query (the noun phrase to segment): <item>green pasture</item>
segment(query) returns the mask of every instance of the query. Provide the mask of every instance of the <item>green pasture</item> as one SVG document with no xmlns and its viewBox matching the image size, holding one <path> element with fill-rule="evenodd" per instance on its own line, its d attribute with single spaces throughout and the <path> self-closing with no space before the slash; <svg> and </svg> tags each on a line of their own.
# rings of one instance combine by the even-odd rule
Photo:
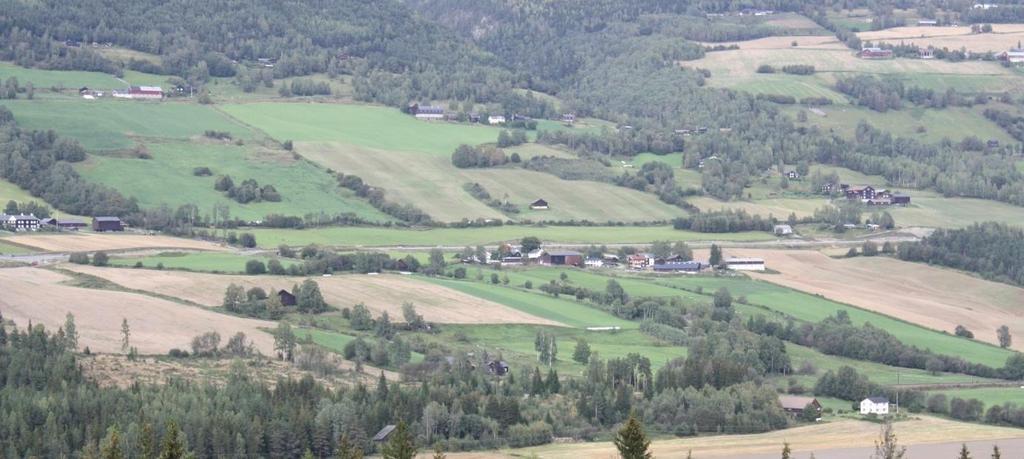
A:
<svg viewBox="0 0 1024 459">
<path fill-rule="evenodd" d="M 0 179 L 0 206 L 6 206 L 7 202 L 12 200 L 21 203 L 26 203 L 32 201 L 43 203 L 42 199 L 34 197 L 25 190 L 10 182 L 2 179 Z"/>
<path fill-rule="evenodd" d="M 112 75 L 99 72 L 75 71 L 64 71 L 46 70 L 22 67 L 6 62 L 0 62 L 0 81 L 5 81 L 9 78 L 13 77 L 17 79 L 20 86 L 24 86 L 31 81 L 37 92 L 52 88 L 77 89 L 84 86 L 95 89 L 111 89 L 129 86 L 119 81 Z"/>
<path fill-rule="evenodd" d="M 899 384 L 903 385 L 932 384 L 958 384 L 976 382 L 995 381 L 989 379 L 954 373 L 943 373 L 933 374 L 924 370 L 896 367 L 870 362 L 823 354 L 811 348 L 786 342 L 787 353 L 790 357 L 793 369 L 799 369 L 805 362 L 809 362 L 817 371 L 812 375 L 795 374 L 790 376 L 795 378 L 809 390 L 813 390 L 818 378 L 828 370 L 837 370 L 844 365 L 855 369 L 861 374 L 866 376 L 873 382 L 887 386 Z"/>
<path fill-rule="evenodd" d="M 832 89 L 826 84 L 822 84 L 820 79 L 811 77 L 782 74 L 764 74 L 748 80 L 742 81 L 729 85 L 729 88 L 748 92 L 752 94 L 783 95 L 792 96 L 798 100 L 809 97 L 819 98 L 823 97 L 831 100 L 836 103 L 842 104 L 846 102 L 846 96 Z"/>
<path fill-rule="evenodd" d="M 313 244 L 328 246 L 362 246 L 377 247 L 400 246 L 443 246 L 458 247 L 482 245 L 519 240 L 527 236 L 534 236 L 549 244 L 568 243 L 586 244 L 619 243 L 647 244 L 657 240 L 680 241 L 760 241 L 773 239 L 772 235 L 762 232 L 720 233 L 703 233 L 675 230 L 669 226 L 636 227 L 626 226 L 604 226 L 586 227 L 506 225 L 497 227 L 465 228 L 405 229 L 370 227 L 330 227 L 300 230 L 258 228 L 239 230 L 253 232 L 260 247 L 275 248 L 282 244 L 293 246 Z"/>
<path fill-rule="evenodd" d="M 448 157 L 461 143 L 474 145 L 495 142 L 500 129 L 474 124 L 462 124 L 439 121 L 432 122 L 419 120 L 396 109 L 377 106 L 337 104 L 305 103 L 253 103 L 228 105 L 221 107 L 225 112 L 281 141 L 288 139 L 296 141 L 340 142 L 357 146 L 389 151 L 410 151 Z"/>
<path fill-rule="evenodd" d="M 290 152 L 253 145 L 238 146 L 232 143 L 203 139 L 194 141 L 171 141 L 150 143 L 147 147 L 152 159 L 92 155 L 88 161 L 78 164 L 76 168 L 86 179 L 115 188 L 127 196 L 136 198 L 143 208 L 153 208 L 165 204 L 173 208 L 185 204 L 197 204 L 203 214 L 210 215 L 215 204 L 228 205 L 231 216 L 251 220 L 261 219 L 270 214 L 292 215 L 353 213 L 371 221 L 390 221 L 391 219 L 348 190 L 340 187 L 331 175 L 307 161 L 295 158 Z M 283 199 L 279 202 L 264 201 L 241 204 L 213 188 L 218 175 L 230 175 L 237 186 L 245 179 L 254 179 L 261 185 L 273 185 Z M 193 175 L 194 167 L 208 166 L 214 175 L 201 177 Z"/>
<path fill-rule="evenodd" d="M 34 250 L 29 249 L 20 245 L 8 243 L 0 236 L 0 255 L 15 255 L 26 254 L 34 252 Z"/>
<path fill-rule="evenodd" d="M 492 285 L 470 281 L 460 281 L 437 278 L 425 278 L 427 281 L 457 290 L 464 293 L 505 305 L 517 310 L 543 318 L 551 320 L 576 328 L 618 326 L 624 329 L 637 328 L 638 323 L 620 319 L 600 310 L 565 297 L 555 298 L 540 292 L 530 292 L 511 287 Z"/>
<path fill-rule="evenodd" d="M 208 106 L 185 102 L 164 102 L 129 100 L 88 100 L 74 99 L 8 100 L 0 101 L 0 105 L 7 106 L 14 114 L 18 124 L 29 129 L 54 130 L 61 135 L 77 139 L 88 150 L 106 150 L 127 149 L 151 139 L 186 139 L 201 135 L 207 130 L 230 132 L 235 138 L 252 139 L 255 135 L 251 130 Z"/>
<path fill-rule="evenodd" d="M 322 346 L 334 352 L 341 354 L 343 353 L 345 345 L 356 339 L 356 337 L 336 332 L 311 328 L 297 328 L 293 330 L 297 338 L 301 340 L 308 338 L 312 340 L 315 344 Z M 412 352 L 410 361 L 414 363 L 423 361 L 424 355 L 417 352 Z M 373 339 L 368 340 L 372 343 Z"/>
<path fill-rule="evenodd" d="M 286 268 L 293 264 L 297 264 L 295 260 L 266 256 L 249 256 L 233 253 L 211 252 L 164 252 L 155 255 L 147 256 L 117 257 L 110 259 L 110 265 L 118 266 L 133 267 L 136 263 L 141 262 L 144 268 L 154 269 L 161 263 L 165 269 L 177 269 L 201 272 L 234 273 L 245 273 L 245 263 L 251 260 L 258 260 L 266 263 L 271 259 L 278 259 Z"/>
<path fill-rule="evenodd" d="M 866 108 L 843 104 L 819 108 L 826 113 L 824 117 L 807 112 L 807 123 L 828 130 L 832 130 L 845 137 L 852 138 L 858 124 L 863 120 L 876 127 L 898 136 L 916 139 L 924 142 L 935 143 L 947 138 L 957 142 L 968 136 L 976 136 L 984 140 L 994 139 L 1004 143 L 1017 143 L 1009 134 L 997 125 L 983 116 L 983 108 L 948 107 L 943 109 L 927 109 L 908 105 L 904 109 L 879 112 Z M 794 115 L 805 108 L 798 106 L 784 107 L 785 112 Z"/>
<path fill-rule="evenodd" d="M 692 291 L 700 286 L 707 295 L 722 287 L 727 288 L 735 300 L 742 296 L 751 304 L 765 307 L 770 311 L 782 313 L 803 321 L 818 322 L 840 310 L 846 311 L 854 324 L 870 323 L 877 328 L 886 330 L 904 343 L 947 355 L 957 356 L 969 361 L 1001 368 L 1012 352 L 998 347 L 957 337 L 922 327 L 887 316 L 828 300 L 822 297 L 801 292 L 765 282 L 751 280 L 741 277 L 723 277 L 691 276 L 657 280 L 658 284 L 686 289 Z"/>
</svg>

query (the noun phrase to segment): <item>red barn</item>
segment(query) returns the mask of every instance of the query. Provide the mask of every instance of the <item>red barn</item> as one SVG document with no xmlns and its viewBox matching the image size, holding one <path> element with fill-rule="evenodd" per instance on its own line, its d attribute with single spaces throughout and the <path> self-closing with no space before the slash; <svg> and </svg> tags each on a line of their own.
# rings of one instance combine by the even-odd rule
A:
<svg viewBox="0 0 1024 459">
<path fill-rule="evenodd" d="M 893 58 L 893 51 L 888 49 L 883 49 L 875 47 L 869 48 L 864 48 L 860 51 L 859 56 L 863 59 L 886 59 Z"/>
<path fill-rule="evenodd" d="M 128 92 L 129 98 L 138 99 L 163 99 L 163 92 L 161 88 L 157 86 L 131 86 Z"/>
</svg>

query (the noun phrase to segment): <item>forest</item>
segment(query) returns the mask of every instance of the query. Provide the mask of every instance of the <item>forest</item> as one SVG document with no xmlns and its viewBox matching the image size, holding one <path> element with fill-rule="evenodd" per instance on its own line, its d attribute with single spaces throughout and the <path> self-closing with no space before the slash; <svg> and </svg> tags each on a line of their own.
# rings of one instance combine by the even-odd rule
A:
<svg viewBox="0 0 1024 459">
<path fill-rule="evenodd" d="M 984 222 L 961 229 L 939 229 L 919 242 L 899 244 L 896 255 L 903 260 L 935 264 L 977 273 L 985 278 L 1024 287 L 1024 229 L 993 222 Z"/>
</svg>

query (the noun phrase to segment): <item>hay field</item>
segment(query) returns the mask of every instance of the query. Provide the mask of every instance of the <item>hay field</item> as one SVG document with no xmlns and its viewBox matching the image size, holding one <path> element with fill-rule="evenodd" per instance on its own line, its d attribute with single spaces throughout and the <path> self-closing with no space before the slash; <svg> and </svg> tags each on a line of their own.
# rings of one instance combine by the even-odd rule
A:
<svg viewBox="0 0 1024 459">
<path fill-rule="evenodd" d="M 753 256 L 765 258 L 771 268 L 781 274 L 750 273 L 752 277 L 810 293 L 823 295 L 833 300 L 854 305 L 927 327 L 952 333 L 956 325 L 963 325 L 974 332 L 977 340 L 997 344 L 995 330 L 1005 323 L 1013 331 L 1024 331 L 1024 289 L 980 279 L 955 271 L 883 257 L 861 257 L 850 259 L 834 259 L 816 251 L 792 251 L 728 249 L 729 256 Z M 1024 349 L 1024 343 L 1015 343 L 1014 349 Z"/>
<path fill-rule="evenodd" d="M 955 63 L 938 60 L 898 59 L 873 61 L 860 59 L 833 36 L 803 36 L 799 37 L 771 37 L 734 43 L 741 49 L 712 52 L 700 60 L 682 62 L 683 66 L 710 69 L 712 76 L 708 81 L 711 86 L 757 90 L 763 83 L 768 85 L 777 84 L 793 87 L 802 86 L 818 92 L 829 92 L 836 76 L 848 73 L 862 73 L 898 76 L 911 84 L 942 90 L 952 87 L 962 91 L 986 90 L 990 91 L 1019 89 L 1019 78 L 1012 70 L 1001 67 L 998 63 L 975 61 Z M 758 74 L 755 69 L 762 64 L 771 64 L 777 67 L 789 64 L 814 65 L 817 71 L 815 75 L 801 76 L 778 74 Z M 791 95 L 800 97 L 811 94 L 797 93 Z M 797 47 L 790 46 L 793 41 L 798 43 Z M 758 92 L 771 92 L 763 89 Z"/>
<path fill-rule="evenodd" d="M 1016 47 L 1019 41 L 1024 40 L 1024 24 L 992 24 L 993 33 L 972 34 L 970 26 L 948 27 L 912 26 L 891 28 L 877 31 L 858 32 L 857 36 L 863 41 L 897 44 L 901 43 L 914 44 L 923 47 L 931 46 L 937 48 L 959 49 L 964 48 L 973 52 L 1000 52 Z"/>
<path fill-rule="evenodd" d="M 68 276 L 48 270 L 27 267 L 0 269 L 0 283 L 3 287 L 0 306 L 5 318 L 15 320 L 21 328 L 31 320 L 33 324 L 43 324 L 52 331 L 63 325 L 67 312 L 74 314 L 82 348 L 87 346 L 94 352 L 115 353 L 121 351 L 121 320 L 127 318 L 131 331 L 130 343 L 144 354 L 162 354 L 174 347 L 188 349 L 193 336 L 210 331 L 217 331 L 224 340 L 239 331 L 244 332 L 264 354 L 270 355 L 273 351 L 273 338 L 260 328 L 273 328 L 274 322 L 235 317 L 144 295 L 115 291 L 75 287 L 61 284 L 72 279 Z"/>
<path fill-rule="evenodd" d="M 599 222 L 613 221 L 644 221 L 670 219 L 683 214 L 681 210 L 660 201 L 654 195 L 604 183 L 588 181 L 566 181 L 549 174 L 514 168 L 461 169 L 452 166 L 449 155 L 426 155 L 421 153 L 367 149 L 339 143 L 304 143 L 297 144 L 297 149 L 308 159 L 335 170 L 360 176 L 370 184 L 383 187 L 389 198 L 397 202 L 414 204 L 439 221 L 458 221 L 464 218 L 505 218 L 539 220 L 555 220 L 586 219 Z M 522 210 L 508 218 L 471 196 L 462 188 L 464 183 L 478 182 L 496 199 L 506 198 Z M 546 211 L 529 211 L 528 204 L 539 198 L 547 200 L 552 208 Z"/>
<path fill-rule="evenodd" d="M 140 249 L 177 249 L 219 251 L 228 250 L 224 247 L 211 242 L 158 235 L 95 233 L 78 233 L 42 234 L 29 234 L 21 233 L 4 238 L 9 242 L 49 252 L 82 252 L 105 251 L 118 251 Z"/>
<path fill-rule="evenodd" d="M 691 450 L 693 457 L 704 458 L 757 459 L 778 457 L 784 442 L 789 442 L 795 457 L 805 458 L 812 452 L 822 458 L 869 457 L 879 434 L 880 424 L 871 422 L 848 419 L 826 422 L 766 433 L 745 435 L 717 435 L 680 439 L 656 440 L 651 443 L 653 455 L 658 458 L 685 458 Z M 984 442 L 988 445 L 997 440 L 1020 446 L 1024 433 L 1018 429 L 959 422 L 928 416 L 916 416 L 910 420 L 895 423 L 894 428 L 901 445 L 932 445 L 945 443 L 953 439 L 964 442 Z M 552 444 L 528 448 L 490 452 L 452 453 L 448 457 L 464 459 L 531 457 L 576 459 L 580 457 L 610 459 L 620 457 L 611 442 Z M 908 451 L 908 457 L 938 457 L 927 455 L 928 447 L 912 447 Z M 864 449 L 860 455 L 837 455 L 847 448 Z M 984 450 L 972 444 L 977 455 L 987 455 L 991 448 Z"/>
<path fill-rule="evenodd" d="M 417 312 L 430 321 L 445 323 L 476 324 L 513 323 L 560 325 L 559 323 L 523 313 L 494 302 L 485 300 L 447 288 L 399 275 L 335 275 L 337 276 L 315 278 L 326 301 L 338 308 L 349 307 L 361 302 L 377 315 L 386 310 L 391 317 L 401 320 L 403 302 L 414 302 Z M 66 269 L 99 277 L 131 289 L 149 291 L 213 307 L 221 305 L 227 285 L 234 283 L 248 288 L 259 287 L 266 290 L 291 288 L 306 279 L 299 277 L 223 275 L 198 273 L 110 268 L 74 265 L 66 265 Z"/>
</svg>

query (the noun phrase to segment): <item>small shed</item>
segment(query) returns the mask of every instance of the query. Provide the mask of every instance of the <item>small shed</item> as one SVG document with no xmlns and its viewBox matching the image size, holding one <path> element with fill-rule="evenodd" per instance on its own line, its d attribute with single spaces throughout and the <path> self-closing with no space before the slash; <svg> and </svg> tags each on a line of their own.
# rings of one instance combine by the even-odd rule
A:
<svg viewBox="0 0 1024 459">
<path fill-rule="evenodd" d="M 538 199 L 530 204 L 530 210 L 549 210 L 549 205 L 547 201 L 543 199 Z"/>
<path fill-rule="evenodd" d="M 296 296 L 286 290 L 282 289 L 278 291 L 278 296 L 282 305 L 285 306 L 296 306 L 297 302 Z"/>
<path fill-rule="evenodd" d="M 787 224 L 780 224 L 774 226 L 773 231 L 776 236 L 787 236 L 793 234 L 793 230 L 791 226 Z"/>
<path fill-rule="evenodd" d="M 779 401 L 784 411 L 792 415 L 796 416 L 800 415 L 807 406 L 813 406 L 816 411 L 820 414 L 822 410 L 822 405 L 813 397 L 786 395 L 779 395 Z"/>
</svg>

